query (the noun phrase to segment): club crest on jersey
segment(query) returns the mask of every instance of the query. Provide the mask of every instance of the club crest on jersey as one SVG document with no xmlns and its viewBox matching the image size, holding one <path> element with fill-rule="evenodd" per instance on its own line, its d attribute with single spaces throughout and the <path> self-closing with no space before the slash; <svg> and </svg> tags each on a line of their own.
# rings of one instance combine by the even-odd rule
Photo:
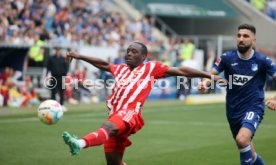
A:
<svg viewBox="0 0 276 165">
<path fill-rule="evenodd" d="M 235 74 L 233 76 L 233 83 L 234 85 L 243 86 L 244 85 L 254 77 L 252 76 L 248 76 Z"/>
<path fill-rule="evenodd" d="M 257 71 L 258 69 L 258 64 L 252 64 L 251 69 L 253 71 Z"/>
<path fill-rule="evenodd" d="M 219 66 L 218 65 L 220 64 L 221 60 L 221 58 L 219 56 L 216 60 L 215 65 Z"/>
<path fill-rule="evenodd" d="M 142 73 L 141 71 L 137 70 L 133 71 L 134 76 L 135 75 L 139 75 L 137 74 Z"/>
</svg>

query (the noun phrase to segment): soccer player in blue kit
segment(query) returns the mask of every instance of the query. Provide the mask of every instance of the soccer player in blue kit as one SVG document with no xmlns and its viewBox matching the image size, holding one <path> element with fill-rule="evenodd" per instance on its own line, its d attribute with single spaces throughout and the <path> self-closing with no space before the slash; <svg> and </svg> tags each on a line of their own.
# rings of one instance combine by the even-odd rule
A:
<svg viewBox="0 0 276 165">
<path fill-rule="evenodd" d="M 252 140 L 257 129 L 263 118 L 265 105 L 264 100 L 264 90 L 263 90 L 266 80 L 266 75 L 269 75 L 276 79 L 276 67 L 271 59 L 255 51 L 253 48 L 256 42 L 256 30 L 253 25 L 243 24 L 238 27 L 238 32 L 236 37 L 237 45 L 237 50 L 230 51 L 221 55 L 216 61 L 211 72 L 213 74 L 217 74 L 224 71 L 224 76 L 228 81 L 226 101 L 226 114 L 230 127 L 233 136 L 240 152 L 240 165 L 264 165 L 263 159 L 255 152 Z M 204 91 L 210 86 L 210 81 L 205 80 L 199 84 L 199 90 Z M 268 101 L 267 106 L 274 111 L 276 108 L 276 98 Z"/>
</svg>

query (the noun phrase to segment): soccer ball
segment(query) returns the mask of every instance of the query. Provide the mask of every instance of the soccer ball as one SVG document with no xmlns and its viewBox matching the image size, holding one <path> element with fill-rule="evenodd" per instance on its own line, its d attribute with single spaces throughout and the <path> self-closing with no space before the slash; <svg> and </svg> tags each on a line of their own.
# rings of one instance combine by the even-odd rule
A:
<svg viewBox="0 0 276 165">
<path fill-rule="evenodd" d="M 43 101 L 39 106 L 37 110 L 38 112 L 38 117 L 40 121 L 44 123 L 49 125 L 57 123 L 61 118 L 63 115 L 63 111 L 62 107 L 57 101 L 53 100 L 45 100 L 47 101 Z"/>
</svg>

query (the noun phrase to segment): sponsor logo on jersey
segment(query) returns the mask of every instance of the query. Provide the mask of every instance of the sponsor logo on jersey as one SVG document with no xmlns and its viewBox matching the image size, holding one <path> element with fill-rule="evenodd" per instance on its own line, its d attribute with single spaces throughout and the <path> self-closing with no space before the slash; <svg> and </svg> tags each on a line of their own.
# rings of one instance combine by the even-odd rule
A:
<svg viewBox="0 0 276 165">
<path fill-rule="evenodd" d="M 219 66 L 218 65 L 220 64 L 221 60 L 221 58 L 219 56 L 216 60 L 215 65 Z"/>
<path fill-rule="evenodd" d="M 136 70 L 134 72 L 133 70 L 133 75 L 132 79 L 135 79 L 138 75 L 142 73 L 142 71 Z"/>
<path fill-rule="evenodd" d="M 237 63 L 232 63 L 231 66 L 235 66 L 239 64 Z"/>
<path fill-rule="evenodd" d="M 252 161 L 252 158 L 248 158 L 250 159 L 243 161 L 246 163 L 248 163 Z"/>
<path fill-rule="evenodd" d="M 258 64 L 252 64 L 251 69 L 253 71 L 257 71 L 258 69 Z"/>
<path fill-rule="evenodd" d="M 248 76 L 235 74 L 233 76 L 233 83 L 234 85 L 243 86 L 244 85 L 254 77 L 252 76 Z"/>
<path fill-rule="evenodd" d="M 136 70 L 134 71 L 133 72 L 134 75 L 138 75 L 138 74 L 142 73 L 142 71 Z"/>
</svg>

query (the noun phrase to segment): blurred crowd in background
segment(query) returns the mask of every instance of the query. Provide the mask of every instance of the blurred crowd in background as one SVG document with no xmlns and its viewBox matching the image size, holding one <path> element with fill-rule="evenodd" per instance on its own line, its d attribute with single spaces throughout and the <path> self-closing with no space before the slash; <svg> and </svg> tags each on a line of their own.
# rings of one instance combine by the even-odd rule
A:
<svg viewBox="0 0 276 165">
<path fill-rule="evenodd" d="M 256 8 L 260 11 L 267 15 L 269 17 L 274 20 L 276 20 L 276 0 L 245 0 L 250 3 Z"/>
<path fill-rule="evenodd" d="M 21 44 L 27 44 L 31 45 L 37 43 L 39 39 L 45 43 L 57 44 L 69 47 L 91 45 L 100 46 L 121 47 L 130 41 L 139 40 L 147 43 L 153 44 L 157 41 L 152 34 L 152 26 L 154 26 L 155 20 L 151 18 L 145 18 L 145 17 L 138 21 L 127 19 L 120 13 L 116 12 L 109 12 L 103 9 L 102 0 L 19 0 L 15 0 L 13 1 L 5 0 L 0 2 L 0 16 L 1 20 L 0 29 L 0 43 Z"/>
</svg>

